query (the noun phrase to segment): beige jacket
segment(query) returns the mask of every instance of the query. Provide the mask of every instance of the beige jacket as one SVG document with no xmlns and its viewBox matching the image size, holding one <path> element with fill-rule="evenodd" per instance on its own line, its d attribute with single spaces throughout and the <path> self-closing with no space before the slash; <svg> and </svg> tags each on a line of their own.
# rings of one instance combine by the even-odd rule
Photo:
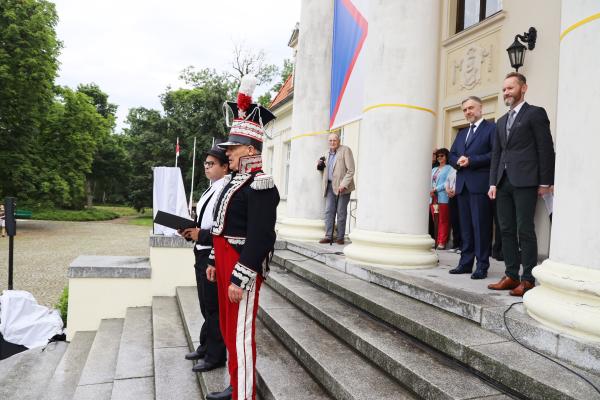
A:
<svg viewBox="0 0 600 400">
<path fill-rule="evenodd" d="M 322 172 L 322 191 L 324 198 L 327 194 L 328 172 L 329 168 L 333 167 L 332 186 L 334 193 L 337 192 L 338 188 L 341 186 L 346 188 L 345 194 L 354 190 L 355 190 L 354 178 L 355 168 L 355 164 L 352 152 L 350 148 L 341 144 L 337 149 L 335 162 L 333 166 L 326 165 L 326 167 Z M 329 150 L 321 156 L 325 157 L 325 162 L 327 165 L 329 154 Z"/>
</svg>

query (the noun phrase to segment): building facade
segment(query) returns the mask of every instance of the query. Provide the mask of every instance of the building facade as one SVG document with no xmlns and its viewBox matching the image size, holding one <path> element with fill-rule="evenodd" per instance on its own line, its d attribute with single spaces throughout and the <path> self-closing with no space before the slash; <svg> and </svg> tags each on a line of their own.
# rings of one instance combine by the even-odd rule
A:
<svg viewBox="0 0 600 400">
<path fill-rule="evenodd" d="M 343 144 L 352 148 L 356 159 L 356 190 L 353 194 L 348 220 L 351 244 L 344 249 L 346 257 L 356 262 L 389 268 L 431 268 L 437 266 L 437 255 L 431 248 L 433 242 L 427 233 L 427 209 L 430 174 L 430 156 L 433 148 L 450 147 L 459 129 L 467 125 L 461 110 L 461 101 L 472 94 L 482 98 L 484 118 L 495 121 L 507 111 L 502 98 L 501 87 L 506 73 L 513 71 L 506 50 L 516 36 L 535 26 L 538 34 L 535 49 L 526 52 L 524 65 L 519 69 L 528 79 L 527 102 L 546 108 L 557 153 L 553 226 L 541 201 L 537 208 L 536 223 L 540 257 L 546 260 L 534 270 L 539 286 L 525 294 L 527 311 L 539 321 L 558 330 L 589 339 L 600 340 L 600 241 L 593 230 L 600 221 L 600 211 L 591 205 L 600 195 L 594 165 L 594 151 L 600 143 L 592 121 L 594 111 L 600 107 L 600 78 L 593 67 L 600 65 L 600 3 L 593 0 L 500 0 L 368 1 L 368 32 L 363 50 L 365 69 L 364 105 L 360 119 L 339 128 Z M 283 194 L 278 223 L 278 236 L 291 240 L 317 240 L 323 236 L 324 199 L 320 191 L 320 176 L 316 169 L 316 160 L 327 148 L 327 135 L 330 131 L 330 100 L 334 1 L 302 0 L 301 21 L 292 46 L 296 50 L 293 95 L 274 108 L 278 119 L 273 128 L 273 139 L 266 143 L 266 162 Z"/>
</svg>

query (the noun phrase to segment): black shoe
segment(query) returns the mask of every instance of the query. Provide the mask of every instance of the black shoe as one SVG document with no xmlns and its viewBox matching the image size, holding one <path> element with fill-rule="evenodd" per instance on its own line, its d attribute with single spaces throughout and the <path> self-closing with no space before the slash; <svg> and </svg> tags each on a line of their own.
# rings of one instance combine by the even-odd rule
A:
<svg viewBox="0 0 600 400">
<path fill-rule="evenodd" d="M 206 396 L 206 400 L 230 400 L 232 397 L 232 386 L 228 386 L 224 391 L 220 392 L 213 392 L 209 394 Z"/>
<path fill-rule="evenodd" d="M 485 279 L 487 276 L 487 271 L 476 270 L 476 271 L 472 273 L 471 278 L 472 279 L 476 280 L 481 279 Z"/>
<path fill-rule="evenodd" d="M 459 266 L 449 271 L 450 274 L 463 274 L 472 273 L 472 269 L 469 269 L 463 266 L 460 266 L 459 264 Z"/>
<path fill-rule="evenodd" d="M 217 368 L 222 367 L 226 364 L 225 363 L 224 361 L 216 363 L 207 362 L 204 358 L 197 363 L 197 364 L 193 366 L 192 371 L 195 372 L 204 372 L 212 370 Z"/>
<path fill-rule="evenodd" d="M 205 353 L 206 352 L 202 351 L 195 350 L 195 351 L 188 353 L 185 355 L 185 359 L 188 360 L 196 360 L 201 359 L 205 357 Z"/>
</svg>

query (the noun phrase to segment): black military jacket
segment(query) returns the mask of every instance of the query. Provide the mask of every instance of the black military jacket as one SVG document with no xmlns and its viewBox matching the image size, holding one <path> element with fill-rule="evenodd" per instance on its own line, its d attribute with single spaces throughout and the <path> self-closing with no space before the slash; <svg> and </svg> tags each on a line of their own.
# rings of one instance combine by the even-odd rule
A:
<svg viewBox="0 0 600 400">
<path fill-rule="evenodd" d="M 241 163 L 240 172 L 230 175 L 230 181 L 226 183 L 219 195 L 214 211 L 214 224 L 211 231 L 213 235 L 225 237 L 230 244 L 237 250 L 240 255 L 239 260 L 234 268 L 230 282 L 243 289 L 250 290 L 253 286 L 256 277 L 259 273 L 265 278 L 268 272 L 268 262 L 272 254 L 276 237 L 275 228 L 277 207 L 280 200 L 280 196 L 271 176 L 263 173 L 261 169 L 260 155 L 256 157 L 245 157 L 245 162 Z"/>
</svg>

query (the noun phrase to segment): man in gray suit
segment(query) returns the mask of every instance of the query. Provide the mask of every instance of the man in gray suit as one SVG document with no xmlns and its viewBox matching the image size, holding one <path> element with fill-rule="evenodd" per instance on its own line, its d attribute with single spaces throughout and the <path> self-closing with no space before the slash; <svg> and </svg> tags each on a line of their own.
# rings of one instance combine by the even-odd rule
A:
<svg viewBox="0 0 600 400">
<path fill-rule="evenodd" d="M 355 165 L 352 152 L 349 147 L 341 145 L 339 135 L 332 133 L 328 137 L 329 151 L 320 158 L 317 168 L 322 172 L 322 186 L 323 194 L 326 199 L 325 221 L 326 229 L 325 237 L 318 242 L 321 243 L 331 243 L 333 236 L 333 229 L 337 211 L 337 244 L 344 244 L 344 239 L 347 214 L 347 208 L 350 198 L 350 194 L 355 188 L 353 176 L 355 171 Z"/>
<path fill-rule="evenodd" d="M 531 270 L 537 265 L 537 241 L 534 223 L 537 195 L 543 195 L 549 191 L 554 179 L 554 151 L 548 116 L 544 109 L 525 103 L 524 98 L 527 88 L 526 79 L 522 74 L 514 72 L 507 75 L 503 85 L 503 96 L 506 105 L 510 107 L 510 111 L 498 120 L 492 154 L 490 169 L 490 188 L 488 194 L 491 199 L 496 199 L 498 216 L 502 237 L 502 243 L 506 269 L 505 275 L 498 283 L 487 285 L 490 290 L 510 290 L 512 296 L 521 296 L 536 284 Z M 520 278 L 519 245 L 521 249 L 521 261 L 523 265 L 523 271 Z"/>
</svg>

